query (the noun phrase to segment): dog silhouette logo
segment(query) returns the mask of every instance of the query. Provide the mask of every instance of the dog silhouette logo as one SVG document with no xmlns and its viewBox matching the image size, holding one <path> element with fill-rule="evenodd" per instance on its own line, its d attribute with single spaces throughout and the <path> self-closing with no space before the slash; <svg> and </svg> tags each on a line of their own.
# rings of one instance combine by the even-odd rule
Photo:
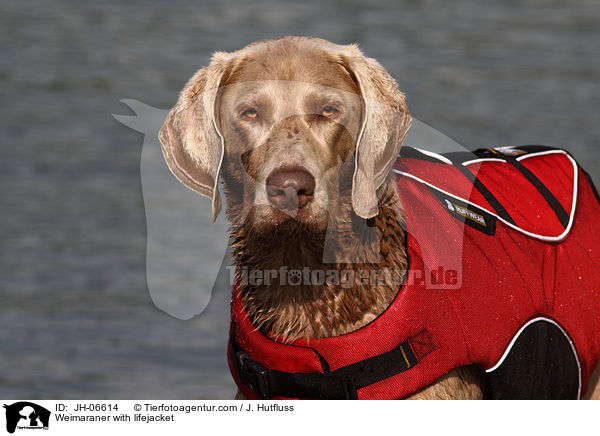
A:
<svg viewBox="0 0 600 436">
<path fill-rule="evenodd" d="M 7 405 L 2 406 L 6 409 L 6 428 L 9 433 L 14 433 L 17 428 L 22 429 L 48 429 L 50 416 L 51 412 L 43 407 L 31 402 L 22 401 Z"/>
</svg>

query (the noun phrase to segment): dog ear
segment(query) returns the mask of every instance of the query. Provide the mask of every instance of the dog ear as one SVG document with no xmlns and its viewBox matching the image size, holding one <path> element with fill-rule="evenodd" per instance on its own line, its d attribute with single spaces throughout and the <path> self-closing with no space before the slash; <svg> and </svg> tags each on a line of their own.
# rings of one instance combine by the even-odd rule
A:
<svg viewBox="0 0 600 436">
<path fill-rule="evenodd" d="M 395 81 L 376 60 L 364 56 L 356 46 L 348 46 L 348 53 L 342 56 L 344 63 L 358 86 L 362 96 L 363 110 L 361 125 L 356 143 L 355 162 L 352 190 L 352 206 L 357 215 L 366 219 L 377 215 L 378 209 L 377 189 L 382 185 L 395 161 L 412 121 L 404 96 L 399 90 Z"/>
<path fill-rule="evenodd" d="M 159 138 L 167 165 L 176 178 L 189 188 L 207 197 L 212 199 L 212 219 L 215 220 L 221 209 L 221 200 L 218 189 L 219 175 L 224 153 L 224 141 L 219 129 L 216 117 L 219 89 L 224 75 L 227 53 L 218 52 L 214 54 L 210 65 L 200 70 L 190 79 L 181 92 L 177 102 L 168 115 L 159 133 Z"/>
</svg>

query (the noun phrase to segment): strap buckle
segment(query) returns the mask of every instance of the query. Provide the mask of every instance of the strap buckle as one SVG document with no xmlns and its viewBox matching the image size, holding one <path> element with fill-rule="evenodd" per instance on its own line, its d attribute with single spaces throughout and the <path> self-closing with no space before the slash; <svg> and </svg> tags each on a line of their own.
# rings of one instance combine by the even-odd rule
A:
<svg viewBox="0 0 600 436">
<path fill-rule="evenodd" d="M 235 353 L 235 357 L 238 363 L 240 381 L 244 384 L 249 385 L 252 389 L 254 393 L 262 399 L 268 399 L 271 395 L 268 374 L 268 370 L 256 361 L 253 361 L 245 351 L 240 350 Z"/>
</svg>

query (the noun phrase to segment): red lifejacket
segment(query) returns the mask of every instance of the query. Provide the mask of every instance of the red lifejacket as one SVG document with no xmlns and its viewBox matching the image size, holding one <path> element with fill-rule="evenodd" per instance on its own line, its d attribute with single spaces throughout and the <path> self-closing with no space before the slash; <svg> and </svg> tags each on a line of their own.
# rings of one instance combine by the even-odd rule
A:
<svg viewBox="0 0 600 436">
<path fill-rule="evenodd" d="M 458 367 L 475 364 L 485 372 L 487 398 L 577 398 L 587 390 L 588 379 L 600 356 L 600 206 L 598 195 L 588 176 L 565 151 L 539 145 L 438 154 L 405 147 L 394 168 L 406 223 L 406 248 L 410 268 L 392 304 L 373 321 L 352 333 L 316 340 L 301 339 L 288 343 L 258 332 L 245 312 L 236 286 L 233 290 L 229 352 L 229 366 L 239 388 L 247 398 L 315 398 L 400 399 L 411 395 Z"/>
</svg>

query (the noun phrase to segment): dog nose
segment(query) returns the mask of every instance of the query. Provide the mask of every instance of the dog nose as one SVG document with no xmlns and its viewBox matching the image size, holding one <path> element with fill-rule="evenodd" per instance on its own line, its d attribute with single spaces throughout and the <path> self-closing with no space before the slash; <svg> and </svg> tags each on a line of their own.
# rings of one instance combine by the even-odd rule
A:
<svg viewBox="0 0 600 436">
<path fill-rule="evenodd" d="M 272 204 L 280 209 L 292 210 L 304 208 L 313 198 L 315 183 L 314 177 L 305 169 L 298 167 L 275 170 L 268 176 L 266 181 L 267 193 Z"/>
</svg>

